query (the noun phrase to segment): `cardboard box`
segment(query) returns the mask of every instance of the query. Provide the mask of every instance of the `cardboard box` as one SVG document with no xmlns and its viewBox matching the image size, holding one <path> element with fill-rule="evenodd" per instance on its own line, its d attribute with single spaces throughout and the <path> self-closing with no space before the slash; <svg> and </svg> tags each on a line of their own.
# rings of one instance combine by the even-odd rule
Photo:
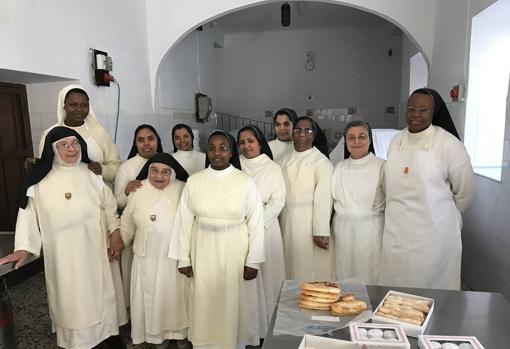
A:
<svg viewBox="0 0 510 349">
<path fill-rule="evenodd" d="M 392 324 L 401 325 L 405 332 L 407 336 L 416 338 L 423 333 L 427 326 L 433 312 L 434 308 L 434 300 L 430 298 L 409 294 L 390 290 L 375 310 L 372 319 L 372 323 L 387 323 Z M 398 296 L 405 298 L 424 300 L 429 302 L 430 306 L 430 310 L 421 326 L 406 322 L 377 315 L 378 309 L 383 305 L 385 300 L 389 295 Z"/>
<path fill-rule="evenodd" d="M 420 335 L 418 338 L 418 347 L 422 349 L 434 349 L 433 342 L 442 344 L 446 342 L 456 344 L 458 347 L 462 344 L 469 344 L 475 349 L 485 349 L 481 344 L 476 337 L 470 336 L 450 336 L 428 335 Z"/>
<path fill-rule="evenodd" d="M 357 349 L 410 349 L 410 345 L 405 332 L 400 325 L 383 324 L 365 323 L 363 324 L 351 324 L 349 329 L 351 341 L 357 344 Z M 371 329 L 378 329 L 383 332 L 389 330 L 393 331 L 396 336 L 396 338 L 392 340 L 384 339 L 379 340 L 363 336 L 362 332 L 364 329 L 368 331 Z"/>
<path fill-rule="evenodd" d="M 336 339 L 310 335 L 305 335 L 298 348 L 299 349 L 303 349 L 306 347 L 311 347 L 315 349 L 357 349 L 357 347 L 354 343 L 347 341 L 340 340 Z"/>
</svg>

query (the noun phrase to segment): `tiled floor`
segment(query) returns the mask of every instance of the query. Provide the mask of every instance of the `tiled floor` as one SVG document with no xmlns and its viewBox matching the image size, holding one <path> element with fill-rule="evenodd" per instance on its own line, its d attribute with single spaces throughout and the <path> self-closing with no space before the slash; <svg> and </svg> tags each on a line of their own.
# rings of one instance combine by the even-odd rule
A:
<svg viewBox="0 0 510 349">
<path fill-rule="evenodd" d="M 17 349 L 54 349 L 58 348 L 56 344 L 56 335 L 51 333 L 51 322 L 48 313 L 47 297 L 44 277 L 44 273 L 40 272 L 35 275 L 30 277 L 21 283 L 12 287 L 8 291 L 12 304 L 16 333 L 17 345 Z M 120 330 L 127 349 L 141 349 L 150 348 L 143 345 L 133 346 L 130 341 L 127 327 Z M 173 342 L 169 348 L 174 348 Z"/>
</svg>

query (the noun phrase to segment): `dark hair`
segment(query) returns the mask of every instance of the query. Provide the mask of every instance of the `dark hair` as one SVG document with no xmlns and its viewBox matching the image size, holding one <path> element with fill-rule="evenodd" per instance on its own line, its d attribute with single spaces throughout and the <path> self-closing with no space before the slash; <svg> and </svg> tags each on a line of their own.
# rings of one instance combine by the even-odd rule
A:
<svg viewBox="0 0 510 349">
<path fill-rule="evenodd" d="M 239 141 L 241 132 L 246 131 L 250 131 L 254 136 L 259 144 L 260 148 L 261 154 L 263 153 L 267 155 L 271 160 L 273 160 L 273 156 L 272 152 L 264 135 L 260 129 L 256 126 L 254 125 L 247 125 L 242 128 L 238 131 L 237 140 L 237 141 L 239 145 Z"/>
<path fill-rule="evenodd" d="M 181 124 L 176 124 L 172 129 L 171 135 L 173 147 L 174 149 L 174 154 L 177 150 L 177 148 L 174 141 L 174 135 L 176 130 L 185 128 L 190 135 L 191 136 L 192 148 L 193 150 L 193 147 L 194 135 L 192 130 L 188 125 L 180 123 Z"/>
<path fill-rule="evenodd" d="M 308 120 L 311 124 L 313 132 L 314 138 L 312 144 L 314 146 L 329 159 L 329 149 L 326 136 L 322 130 L 317 122 L 311 118 L 307 116 L 304 116 L 297 118 L 296 122 L 294 125 L 294 130 L 298 123 L 303 120 Z"/>
<path fill-rule="evenodd" d="M 86 97 L 87 101 L 89 101 L 89 97 L 85 90 L 78 88 L 71 88 L 66 94 L 64 100 L 64 104 L 70 94 L 75 93 L 80 94 Z"/>
<path fill-rule="evenodd" d="M 375 148 L 374 150 L 372 131 L 370 124 L 368 122 L 360 120 L 356 120 L 349 122 L 345 127 L 343 131 L 344 141 L 344 159 L 345 159 L 349 158 L 351 154 L 350 153 L 347 147 L 347 141 L 346 136 L 349 129 L 353 127 L 363 127 L 367 129 L 370 143 L 369 148 L 369 152 L 371 152 L 375 155 Z"/>
<path fill-rule="evenodd" d="M 315 121 L 309 117 L 307 116 L 303 116 L 298 118 L 297 119 L 294 125 L 293 124 L 293 129 L 297 129 L 297 125 L 300 121 L 307 120 L 311 123 L 312 131 L 313 129 L 314 141 L 317 135 L 317 125 Z"/>
<path fill-rule="evenodd" d="M 279 110 L 274 114 L 274 116 L 273 121 L 276 122 L 276 117 L 279 115 L 286 115 L 292 123 L 294 126 L 297 121 L 298 118 L 296 113 L 295 110 L 288 108 L 283 108 Z"/>
<path fill-rule="evenodd" d="M 372 130 L 368 122 L 360 120 L 353 120 L 355 121 L 350 121 L 345 127 L 343 131 L 343 134 L 344 138 L 345 138 L 349 129 L 353 127 L 363 127 L 367 129 L 370 141 L 371 142 L 373 141 L 372 136 Z"/>
<path fill-rule="evenodd" d="M 136 144 L 136 140 L 137 134 L 140 130 L 144 129 L 148 129 L 153 132 L 157 139 L 157 148 L 156 153 L 162 153 L 163 151 L 161 140 L 159 135 L 153 126 L 146 124 L 141 124 L 135 129 L 132 147 L 128 156 L 128 160 L 129 159 L 135 156 L 138 152 L 138 150 Z"/>
<path fill-rule="evenodd" d="M 239 153 L 237 145 L 234 137 L 227 132 L 226 132 L 222 130 L 215 130 L 210 133 L 210 134 L 208 138 L 208 144 L 212 137 L 217 136 L 222 136 L 226 138 L 229 144 L 231 151 L 231 157 L 229 163 L 239 170 L 241 170 L 241 167 L 239 157 Z M 210 162 L 208 156 L 206 156 L 206 162 L 205 167 L 207 168 L 210 164 Z"/>
</svg>

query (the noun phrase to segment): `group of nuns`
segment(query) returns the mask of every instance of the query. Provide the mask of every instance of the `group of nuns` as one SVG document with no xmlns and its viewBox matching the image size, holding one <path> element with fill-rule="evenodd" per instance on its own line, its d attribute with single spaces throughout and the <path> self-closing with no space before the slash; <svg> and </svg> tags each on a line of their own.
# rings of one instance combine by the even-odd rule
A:
<svg viewBox="0 0 510 349">
<path fill-rule="evenodd" d="M 23 179 L 13 253 L 1 259 L 0 264 L 14 262 L 16 269 L 25 263 L 29 253 L 38 256 L 43 248 L 49 311 L 59 348 L 124 348 L 118 327 L 127 323 L 129 307 L 132 343 L 150 343 L 165 349 L 173 339 L 180 348 L 233 349 L 258 344 L 265 336 L 284 279 L 310 281 L 327 280 L 410 287 L 460 289 L 461 214 L 474 196 L 474 177 L 469 157 L 459 138 L 445 104 L 437 92 L 427 88 L 417 90 L 409 97 L 406 113 L 407 127 L 392 139 L 386 162 L 374 155 L 370 125 L 362 121 L 351 121 L 345 128 L 346 159 L 334 167 L 329 160 L 326 138 L 316 121 L 287 108 L 277 111 L 274 118 L 276 139 L 268 142 L 259 128 L 249 125 L 239 130 L 237 138 L 219 129 L 209 135 L 206 154 L 193 150 L 194 132 L 183 123 L 172 127 L 173 154 L 164 153 L 158 133 L 150 124 L 137 126 L 128 160 L 122 163 L 107 131 L 98 123 L 83 87 L 71 84 L 58 93 L 58 123 L 43 133 L 40 158 Z"/>
</svg>

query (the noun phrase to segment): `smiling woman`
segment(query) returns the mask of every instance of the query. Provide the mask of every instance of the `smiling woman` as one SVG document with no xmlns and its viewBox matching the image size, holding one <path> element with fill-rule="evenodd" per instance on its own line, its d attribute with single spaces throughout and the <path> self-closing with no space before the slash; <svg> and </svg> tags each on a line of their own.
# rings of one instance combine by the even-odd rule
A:
<svg viewBox="0 0 510 349">
<path fill-rule="evenodd" d="M 333 227 L 335 247 L 337 280 L 354 279 L 364 284 L 378 284 L 381 241 L 384 222 L 384 213 L 385 199 L 383 186 L 384 182 L 384 161 L 373 154 L 371 125 L 364 121 L 352 121 L 347 124 L 344 131 L 344 136 L 349 157 L 335 166 L 331 182 L 334 208 Z"/>
<path fill-rule="evenodd" d="M 0 260 L 0 264 L 15 262 L 17 268 L 24 264 L 29 253 L 38 256 L 43 249 L 49 311 L 57 337 L 57 346 L 65 348 L 91 348 L 107 338 L 111 348 L 124 348 L 118 336 L 118 326 L 126 320 L 118 316 L 118 304 L 109 259 L 118 258 L 119 250 L 112 246 L 110 238 L 120 237 L 116 203 L 109 187 L 105 185 L 101 177 L 91 172 L 87 167 L 89 161 L 86 142 L 75 130 L 58 126 L 49 131 L 40 161 L 36 163 L 24 179 L 16 228 L 14 253 Z M 73 267 L 73 272 L 69 273 L 69 266 Z M 119 310 L 124 306 L 122 298 Z"/>
<path fill-rule="evenodd" d="M 242 128 L 238 134 L 238 141 L 242 155 L 240 158 L 242 171 L 249 175 L 254 179 L 260 194 L 264 208 L 264 225 L 265 231 L 264 238 L 265 260 L 261 268 L 261 280 L 263 285 L 258 284 L 259 316 L 261 337 L 265 337 L 285 275 L 285 270 L 281 232 L 278 217 L 285 203 L 286 192 L 284 179 L 279 165 L 272 161 L 272 153 L 262 132 L 258 127 L 250 125 Z"/>
<path fill-rule="evenodd" d="M 177 271 L 177 262 L 167 257 L 173 222 L 183 187 L 188 176 L 186 172 L 169 153 L 157 153 L 144 165 L 137 178 L 142 184 L 140 188 L 129 196 L 127 205 L 121 219 L 121 233 L 123 242 L 134 254 L 131 277 L 131 337 L 135 345 L 143 342 L 159 344 L 170 339 L 184 340 L 187 336 L 188 318 L 186 306 L 186 296 L 189 291 L 186 278 Z"/>
<path fill-rule="evenodd" d="M 386 208 L 380 267 L 380 284 L 391 286 L 454 289 L 460 289 L 461 257 L 462 253 L 461 230 L 462 220 L 460 214 L 467 208 L 475 193 L 474 176 L 469 157 L 464 146 L 460 141 L 447 107 L 437 91 L 424 87 L 413 92 L 409 98 L 406 118 L 409 126 L 394 137 L 390 146 L 385 168 Z"/>
<path fill-rule="evenodd" d="M 208 156 L 211 166 L 191 176 L 184 188 L 173 229 L 169 257 L 179 260 L 179 271 L 190 278 L 193 286 L 190 314 L 190 323 L 191 339 L 194 348 L 235 348 L 240 344 L 259 345 L 258 310 L 256 279 L 260 263 L 264 262 L 264 222 L 262 202 L 253 179 L 239 170 L 239 162 L 235 141 L 226 132 L 217 130 L 211 133 L 208 143 Z"/>
<path fill-rule="evenodd" d="M 185 124 L 176 124 L 172 129 L 172 141 L 174 149 L 173 157 L 183 166 L 190 175 L 204 169 L 205 167 L 206 157 L 204 153 L 195 150 L 193 145 L 194 139 L 194 134 L 191 128 Z"/>
<path fill-rule="evenodd" d="M 86 92 L 81 86 L 72 84 L 65 87 L 59 93 L 57 101 L 57 123 L 42 133 L 39 149 L 41 155 L 44 148 L 44 140 L 49 131 L 57 126 L 64 126 L 75 130 L 81 135 L 87 144 L 89 156 L 92 162 L 88 166 L 95 174 L 100 174 L 107 183 L 112 184 L 114 180 L 117 169 L 120 163 L 120 158 L 116 147 L 108 133 L 98 122 L 93 110 L 89 103 L 89 98 Z"/>
</svg>

